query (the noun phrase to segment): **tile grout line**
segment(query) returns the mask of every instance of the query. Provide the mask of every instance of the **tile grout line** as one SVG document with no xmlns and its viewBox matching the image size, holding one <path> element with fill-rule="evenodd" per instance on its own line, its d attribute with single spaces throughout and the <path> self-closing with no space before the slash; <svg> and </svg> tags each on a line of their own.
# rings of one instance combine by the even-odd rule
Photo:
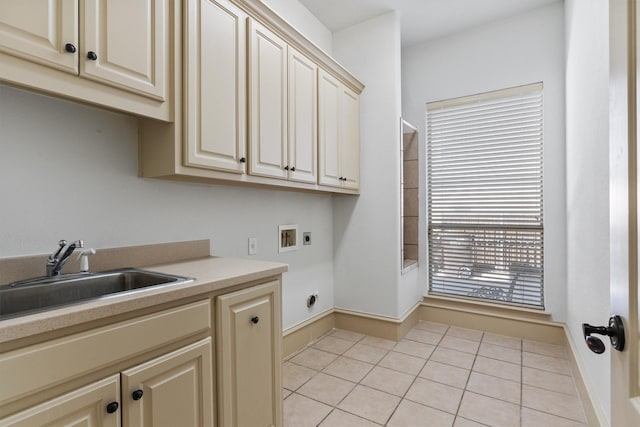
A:
<svg viewBox="0 0 640 427">
<path fill-rule="evenodd" d="M 377 367 L 405 374 L 407 373 L 399 370 L 380 365 L 380 364 L 392 351 L 406 356 L 417 357 L 412 354 L 394 350 L 401 341 L 397 342 L 392 348 L 380 347 L 361 343 L 368 336 L 364 334 L 355 341 L 337 336 L 333 338 L 351 342 L 350 346 L 340 353 L 336 353 L 319 348 L 312 347 L 314 344 L 327 337 L 332 335 L 336 328 L 326 334 L 285 360 L 295 365 L 309 369 L 313 371 L 313 375 L 291 392 L 287 399 L 294 393 L 325 405 L 331 409 L 323 418 L 318 425 L 325 421 L 331 414 L 337 410 L 341 410 L 338 406 L 350 395 L 357 386 L 365 387 L 380 392 L 390 394 L 400 399 L 385 421 L 385 425 L 393 418 L 403 400 L 406 400 L 423 406 L 432 408 L 454 416 L 454 422 L 457 417 L 468 419 L 459 415 L 459 413 L 464 395 L 467 394 L 470 377 L 473 372 L 477 362 L 482 343 L 490 344 L 496 346 L 513 350 L 513 346 L 502 345 L 485 341 L 487 332 L 481 331 L 480 340 L 478 341 L 453 335 L 448 335 L 451 330 L 452 326 L 447 326 L 443 332 L 437 332 L 426 329 L 427 332 L 440 335 L 437 343 L 425 342 L 416 339 L 408 338 L 403 338 L 415 343 L 433 346 L 433 349 L 428 356 L 423 362 L 415 375 L 411 374 L 413 378 L 410 384 L 405 391 L 402 396 L 395 395 L 384 390 L 380 390 L 362 383 L 371 373 Z M 455 414 L 418 402 L 406 398 L 409 391 L 415 384 L 418 378 L 424 378 L 419 375 L 423 371 L 435 352 L 440 348 L 460 352 L 460 350 L 441 346 L 442 342 L 448 336 L 469 341 L 474 341 L 478 343 L 478 348 L 473 355 L 473 360 Z M 297 393 L 300 389 L 319 373 L 334 377 L 354 384 L 354 387 L 334 405 L 330 405 L 310 397 Z M 322 371 L 325 369 L 341 357 L 372 365 L 372 367 L 356 382 Z M 297 355 L 310 348 L 336 356 L 334 360 L 319 370 L 291 361 Z M 576 422 L 582 422 L 572 418 L 528 407 L 524 405 L 524 376 L 523 372 L 525 367 L 524 362 L 524 340 L 519 340 L 520 352 L 520 389 L 521 393 L 519 401 L 520 413 L 520 424 L 522 424 L 522 409 L 525 407 L 548 415 Z M 381 356 L 373 363 L 345 355 L 345 354 L 359 343 L 365 346 L 384 350 Z M 578 396 L 573 395 L 550 389 L 546 389 L 542 387 L 529 386 L 533 388 L 560 394 L 570 398 L 577 398 L 581 408 L 583 409 L 582 403 Z M 527 367 L 531 369 L 571 378 L 575 386 L 575 380 L 572 375 L 565 375 L 559 372 L 542 369 L 535 367 Z M 546 354 L 533 351 L 529 351 L 528 353 L 560 360 L 567 360 Z M 483 355 L 483 357 L 504 363 L 515 364 L 507 360 L 498 359 L 489 356 Z M 482 393 L 477 393 L 489 398 L 504 402 L 514 404 L 512 402 L 492 396 L 487 396 Z M 426 378 L 426 380 L 432 381 L 436 383 L 455 388 L 459 388 L 450 384 L 444 383 Z M 489 374 L 483 374 L 499 379 L 511 382 L 516 381 Z M 348 411 L 345 412 L 364 420 L 373 421 Z M 446 362 L 439 362 L 451 367 L 462 368 L 459 366 L 450 364 Z M 424 330 L 419 327 L 418 330 Z M 463 351 L 462 353 L 470 353 Z"/>
</svg>

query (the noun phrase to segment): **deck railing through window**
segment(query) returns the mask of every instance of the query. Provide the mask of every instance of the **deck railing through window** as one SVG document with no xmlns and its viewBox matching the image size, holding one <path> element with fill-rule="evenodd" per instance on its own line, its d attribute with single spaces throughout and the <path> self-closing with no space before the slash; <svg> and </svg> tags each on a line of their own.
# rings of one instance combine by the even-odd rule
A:
<svg viewBox="0 0 640 427">
<path fill-rule="evenodd" d="M 428 246 L 430 267 L 429 292 L 463 296 L 544 308 L 543 279 L 543 261 L 544 257 L 542 179 L 542 83 L 485 94 L 428 104 L 427 113 Z"/>
</svg>

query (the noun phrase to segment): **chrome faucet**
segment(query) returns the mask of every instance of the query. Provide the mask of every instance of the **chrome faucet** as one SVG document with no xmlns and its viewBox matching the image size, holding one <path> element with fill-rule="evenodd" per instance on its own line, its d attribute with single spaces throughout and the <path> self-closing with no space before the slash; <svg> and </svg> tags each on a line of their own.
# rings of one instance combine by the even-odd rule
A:
<svg viewBox="0 0 640 427">
<path fill-rule="evenodd" d="M 55 276 L 60 275 L 60 272 L 67 260 L 76 248 L 83 248 L 84 244 L 82 240 L 79 240 L 69 243 L 65 240 L 60 240 L 58 243 L 59 247 L 56 252 L 55 252 L 48 257 L 46 268 L 46 272 L 47 276 Z"/>
</svg>

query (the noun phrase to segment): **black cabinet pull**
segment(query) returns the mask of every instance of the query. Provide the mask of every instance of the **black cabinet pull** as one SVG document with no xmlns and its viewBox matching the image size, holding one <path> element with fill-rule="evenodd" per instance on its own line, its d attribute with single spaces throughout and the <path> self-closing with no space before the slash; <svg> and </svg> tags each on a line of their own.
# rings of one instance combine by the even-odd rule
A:
<svg viewBox="0 0 640 427">
<path fill-rule="evenodd" d="M 139 389 L 136 390 L 132 392 L 132 397 L 134 401 L 140 400 L 143 396 L 144 393 L 143 390 Z"/>
<path fill-rule="evenodd" d="M 293 171 L 297 170 L 296 169 L 295 166 L 292 166 L 290 170 Z"/>
<path fill-rule="evenodd" d="M 69 53 L 75 53 L 76 51 L 76 46 L 70 43 L 66 43 L 68 44 L 65 44 L 65 51 Z"/>
<path fill-rule="evenodd" d="M 244 157 L 242 157 L 239 159 L 240 163 L 246 163 L 246 158 Z"/>
<path fill-rule="evenodd" d="M 95 52 L 91 51 L 90 50 L 87 54 L 87 58 L 90 60 L 94 61 L 97 60 L 97 54 Z"/>
<path fill-rule="evenodd" d="M 118 402 L 112 402 L 108 404 L 107 403 L 106 409 L 107 413 L 111 414 L 117 411 L 119 407 L 119 406 Z"/>
<path fill-rule="evenodd" d="M 258 324 L 259 322 L 259 318 L 258 316 L 254 316 L 251 318 L 251 322 L 254 324 Z"/>
</svg>

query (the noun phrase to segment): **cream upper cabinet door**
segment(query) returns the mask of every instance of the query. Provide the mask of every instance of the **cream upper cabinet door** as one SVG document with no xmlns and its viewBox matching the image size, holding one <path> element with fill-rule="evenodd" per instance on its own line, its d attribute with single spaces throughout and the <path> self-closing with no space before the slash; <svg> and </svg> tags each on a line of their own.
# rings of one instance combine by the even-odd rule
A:
<svg viewBox="0 0 640 427">
<path fill-rule="evenodd" d="M 360 160 L 360 126 L 359 97 L 360 96 L 323 70 L 319 70 L 319 184 L 359 190 Z"/>
<path fill-rule="evenodd" d="M 60 0 L 56 1 L 46 0 L 12 1 L 0 1 L 0 51 L 17 57 L 72 73 L 78 74 L 78 9 L 77 0 Z M 69 53 L 65 48 L 69 44 Z"/>
<path fill-rule="evenodd" d="M 290 46 L 288 52 L 288 93 L 289 99 L 288 122 L 288 148 L 289 178 L 297 181 L 317 183 L 317 73 L 318 67 L 314 62 Z"/>
<path fill-rule="evenodd" d="M 135 367 L 122 372 L 123 425 L 129 427 L 165 427 L 188 426 L 208 427 L 213 425 L 213 392 L 211 338 L 207 338 Z"/>
<path fill-rule="evenodd" d="M 319 184 L 338 187 L 342 186 L 340 171 L 339 147 L 340 135 L 340 120 L 339 109 L 341 86 L 337 79 L 327 73 L 322 68 L 319 72 L 319 136 L 319 140 L 318 144 L 319 152 Z"/>
<path fill-rule="evenodd" d="M 282 178 L 287 178 L 288 174 L 287 141 L 287 44 L 279 37 L 265 27 L 254 20 L 249 18 L 249 60 L 250 144 L 249 172 L 254 175 Z"/>
<path fill-rule="evenodd" d="M 169 28 L 167 0 L 84 0 L 81 24 L 80 74 L 85 77 L 162 101 L 166 99 L 165 86 L 165 63 L 168 59 Z"/>
<path fill-rule="evenodd" d="M 360 105 L 359 96 L 353 91 L 343 86 L 341 90 L 340 107 L 340 167 L 343 183 L 343 187 L 353 189 L 359 189 L 360 163 Z"/>
<path fill-rule="evenodd" d="M 31 427 L 35 426 L 62 427 L 74 426 L 95 427 L 119 427 L 121 418 L 120 397 L 120 375 L 117 374 L 58 397 L 4 419 L 0 420 L 0 427 Z"/>
<path fill-rule="evenodd" d="M 217 334 L 219 425 L 227 427 L 246 426 L 282 426 L 281 353 L 281 304 L 280 281 L 275 281 L 218 297 L 216 330 Z"/>
<path fill-rule="evenodd" d="M 186 71 L 185 116 L 185 165 L 200 167 L 243 174 L 246 170 L 246 37 L 247 14 L 227 0 L 188 0 L 187 5 L 184 30 Z"/>
</svg>

